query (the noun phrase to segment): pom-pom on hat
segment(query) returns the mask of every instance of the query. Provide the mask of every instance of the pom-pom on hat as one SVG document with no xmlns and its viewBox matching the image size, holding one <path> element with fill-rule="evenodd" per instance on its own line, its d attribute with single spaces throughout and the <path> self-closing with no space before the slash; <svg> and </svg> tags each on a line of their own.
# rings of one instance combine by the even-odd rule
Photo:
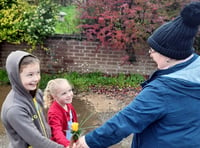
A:
<svg viewBox="0 0 200 148">
<path fill-rule="evenodd" d="M 193 45 L 194 39 L 198 31 L 198 27 L 200 24 L 200 2 L 192 2 L 184 7 L 181 12 L 180 15 L 173 20 L 164 24 L 154 31 L 154 33 L 149 37 L 147 41 L 151 48 L 163 55 L 173 59 L 178 59 L 176 60 L 184 59 L 190 56 L 194 51 Z"/>
</svg>

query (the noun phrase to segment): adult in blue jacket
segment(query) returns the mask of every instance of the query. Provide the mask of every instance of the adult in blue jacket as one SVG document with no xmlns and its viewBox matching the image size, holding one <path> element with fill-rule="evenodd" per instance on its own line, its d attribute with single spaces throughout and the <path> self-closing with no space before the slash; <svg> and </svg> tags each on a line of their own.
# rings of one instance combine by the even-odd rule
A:
<svg viewBox="0 0 200 148">
<path fill-rule="evenodd" d="M 181 12 L 180 15 L 173 20 L 159 27 L 148 39 L 148 43 L 151 47 L 149 51 L 150 56 L 155 62 L 158 68 L 147 81 L 142 84 L 142 90 L 134 100 L 126 107 L 115 115 L 100 127 L 80 138 L 76 145 L 77 148 L 106 148 L 117 143 L 126 137 L 133 133 L 134 134 L 131 148 L 200 148 L 200 57 L 194 53 L 193 44 L 194 38 L 198 31 L 198 27 L 200 23 L 200 2 L 193 2 L 184 7 Z"/>
</svg>

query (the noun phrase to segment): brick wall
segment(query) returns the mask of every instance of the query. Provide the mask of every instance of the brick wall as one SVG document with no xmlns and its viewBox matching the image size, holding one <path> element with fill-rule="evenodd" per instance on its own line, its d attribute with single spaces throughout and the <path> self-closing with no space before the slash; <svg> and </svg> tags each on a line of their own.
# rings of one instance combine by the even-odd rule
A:
<svg viewBox="0 0 200 148">
<path fill-rule="evenodd" d="M 109 74 L 126 73 L 124 74 L 135 73 L 139 73 L 144 75 L 148 75 L 152 73 L 156 68 L 154 62 L 150 59 L 148 54 L 148 50 L 139 50 L 135 51 L 136 57 L 136 62 L 132 64 L 122 64 L 121 58 L 127 54 L 123 51 L 115 51 L 103 49 L 96 50 L 98 43 L 96 42 L 90 42 L 83 39 L 78 39 L 71 36 L 57 36 L 49 38 L 45 41 L 45 45 L 51 50 L 45 51 L 39 48 L 32 53 L 37 56 L 41 61 L 41 66 L 42 72 L 51 73 L 63 72 L 70 71 L 74 71 L 86 73 L 87 72 L 94 72 L 98 71 Z M 5 43 L 0 43 L 0 67 L 5 68 L 5 61 L 7 56 L 11 51 L 28 49 L 29 47 L 25 44 L 15 45 L 11 44 Z"/>
</svg>

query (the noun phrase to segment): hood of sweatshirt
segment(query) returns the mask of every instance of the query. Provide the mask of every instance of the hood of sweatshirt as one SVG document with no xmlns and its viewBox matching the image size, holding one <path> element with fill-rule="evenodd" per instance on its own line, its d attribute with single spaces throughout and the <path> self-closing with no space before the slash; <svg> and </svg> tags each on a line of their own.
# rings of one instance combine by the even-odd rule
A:
<svg viewBox="0 0 200 148">
<path fill-rule="evenodd" d="M 22 84 L 20 77 L 19 66 L 22 59 L 27 56 L 31 56 L 35 57 L 35 56 L 27 52 L 21 51 L 17 51 L 19 50 L 11 52 L 7 58 L 6 63 L 6 68 L 7 72 L 10 82 L 12 89 L 23 96 L 27 96 L 27 97 L 29 96 L 30 98 L 30 93 L 26 90 Z"/>
</svg>

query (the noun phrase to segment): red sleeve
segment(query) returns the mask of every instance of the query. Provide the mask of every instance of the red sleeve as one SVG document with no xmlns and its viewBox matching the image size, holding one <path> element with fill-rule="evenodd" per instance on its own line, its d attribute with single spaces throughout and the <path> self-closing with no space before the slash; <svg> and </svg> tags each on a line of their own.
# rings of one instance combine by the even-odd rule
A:
<svg viewBox="0 0 200 148">
<path fill-rule="evenodd" d="M 58 143 L 64 145 L 66 147 L 70 145 L 70 141 L 68 140 L 67 139 L 65 135 L 65 132 L 63 130 L 63 125 L 65 121 L 66 123 L 66 119 L 57 113 L 55 112 L 49 112 L 48 115 L 48 122 L 51 128 L 52 134 L 52 140 L 53 140 Z"/>
</svg>

